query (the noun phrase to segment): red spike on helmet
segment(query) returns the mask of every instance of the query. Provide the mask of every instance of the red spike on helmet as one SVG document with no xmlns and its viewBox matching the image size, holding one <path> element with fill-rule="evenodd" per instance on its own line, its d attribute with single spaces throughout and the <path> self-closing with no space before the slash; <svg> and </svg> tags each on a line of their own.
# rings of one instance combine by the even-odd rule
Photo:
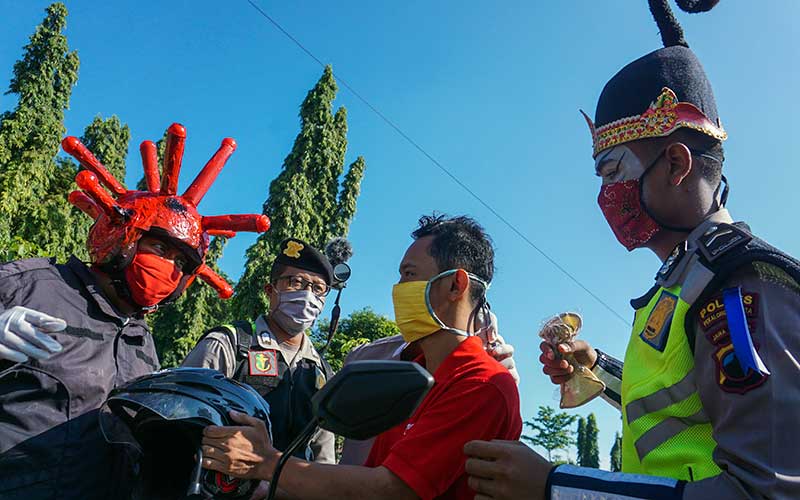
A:
<svg viewBox="0 0 800 500">
<path fill-rule="evenodd" d="M 70 194 L 69 201 L 96 220 L 86 240 L 92 263 L 112 272 L 119 272 L 130 263 L 136 251 L 137 242 L 147 232 L 154 232 L 166 237 L 186 254 L 192 263 L 183 280 L 183 285 L 173 295 L 177 296 L 198 276 L 214 288 L 222 298 L 229 298 L 232 293 L 231 286 L 204 264 L 210 235 L 234 236 L 238 231 L 265 232 L 271 225 L 267 216 L 254 214 L 203 217 L 197 211 L 197 206 L 236 147 L 235 140 L 228 138 L 224 139 L 221 146 L 183 195 L 176 195 L 186 135 L 185 128 L 175 122 L 168 129 L 163 175 L 159 178 L 154 144 L 148 140 L 142 143 L 141 151 L 148 191 L 126 190 L 76 137 L 66 137 L 62 142 L 63 149 L 78 160 L 87 170 L 78 173 L 76 181 L 81 190 Z M 102 188 L 101 183 L 110 190 L 110 194 Z"/>
</svg>

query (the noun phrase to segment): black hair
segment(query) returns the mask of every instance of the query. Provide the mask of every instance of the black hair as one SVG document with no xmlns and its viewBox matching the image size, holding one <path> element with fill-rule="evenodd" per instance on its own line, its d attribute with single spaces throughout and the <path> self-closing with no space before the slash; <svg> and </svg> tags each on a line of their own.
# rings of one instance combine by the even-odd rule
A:
<svg viewBox="0 0 800 500">
<path fill-rule="evenodd" d="M 429 236 L 433 237 L 429 252 L 436 262 L 440 271 L 460 268 L 479 277 L 488 284 L 492 281 L 495 269 L 494 262 L 494 251 L 491 239 L 480 224 L 472 218 L 465 216 L 450 217 L 444 214 L 435 214 L 422 216 L 418 221 L 419 227 L 411 233 L 415 240 Z M 478 283 L 471 283 L 471 299 L 475 302 L 479 302 L 484 296 L 486 291 L 484 287 Z"/>
</svg>

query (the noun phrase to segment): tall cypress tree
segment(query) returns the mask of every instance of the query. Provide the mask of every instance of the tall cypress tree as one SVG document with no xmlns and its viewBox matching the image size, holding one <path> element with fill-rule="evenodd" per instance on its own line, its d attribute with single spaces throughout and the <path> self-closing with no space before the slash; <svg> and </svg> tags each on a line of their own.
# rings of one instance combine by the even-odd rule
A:
<svg viewBox="0 0 800 500">
<path fill-rule="evenodd" d="M 63 124 L 64 111 L 68 108 L 72 89 L 77 80 L 79 60 L 76 52 L 70 51 L 63 31 L 66 26 L 67 8 L 61 3 L 55 3 L 46 8 L 46 16 L 24 47 L 23 58 L 15 63 L 8 93 L 18 95 L 17 107 L 0 115 L 0 261 L 44 253 L 38 241 L 44 230 L 54 226 L 44 202 L 52 192 L 52 184 L 58 173 L 54 159 L 65 131 Z"/>
<path fill-rule="evenodd" d="M 610 453 L 610 470 L 613 472 L 619 472 L 622 470 L 621 447 L 622 449 L 621 437 L 618 431 L 615 434 L 614 444 L 612 446 Z"/>
<path fill-rule="evenodd" d="M 599 452 L 598 437 L 599 432 L 595 415 L 593 413 L 588 416 L 586 426 L 584 460 L 580 465 L 587 467 L 600 468 Z"/>
<path fill-rule="evenodd" d="M 288 237 L 300 238 L 319 248 L 334 236 L 345 236 L 355 212 L 356 203 L 365 167 L 364 159 L 360 157 L 349 167 L 340 186 L 340 178 L 344 172 L 344 164 L 347 141 L 346 113 L 343 107 L 332 113 L 332 104 L 337 92 L 337 86 L 330 67 L 326 67 L 321 78 L 307 95 L 300 108 L 301 129 L 289 154 L 285 159 L 280 173 L 270 184 L 268 197 L 263 206 L 263 212 L 273 220 L 271 229 L 259 237 L 246 253 L 247 260 L 245 270 L 237 285 L 232 305 L 235 316 L 242 319 L 251 319 L 268 309 L 268 300 L 263 290 L 273 260 L 280 242 Z"/>
<path fill-rule="evenodd" d="M 576 449 L 577 447 L 577 464 L 581 466 L 585 466 L 586 436 L 586 419 L 583 417 L 579 417 L 578 421 L 577 436 Z"/>
</svg>

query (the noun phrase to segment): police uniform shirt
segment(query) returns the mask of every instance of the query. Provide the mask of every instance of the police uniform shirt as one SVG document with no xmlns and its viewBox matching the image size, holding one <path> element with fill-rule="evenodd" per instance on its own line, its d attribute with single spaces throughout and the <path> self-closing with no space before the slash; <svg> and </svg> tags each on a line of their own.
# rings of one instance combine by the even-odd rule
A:
<svg viewBox="0 0 800 500">
<path fill-rule="evenodd" d="M 231 343 L 230 337 L 224 332 L 214 331 L 204 337 L 186 357 L 181 366 L 217 369 L 228 378 L 233 378 L 238 366 L 235 347 Z M 313 363 L 322 370 L 322 360 L 310 340 L 303 334 L 302 342 L 297 351 L 278 341 L 269 329 L 266 319 L 262 314 L 255 322 L 255 334 L 252 339 L 251 346 L 255 348 L 276 350 L 293 372 L 298 363 L 304 359 Z M 314 462 L 321 463 L 335 463 L 334 435 L 330 432 L 320 428 L 310 441 L 309 445 L 313 454 Z"/>
<path fill-rule="evenodd" d="M 103 438 L 98 423 L 98 410 L 112 389 L 159 368 L 154 342 L 143 319 L 125 317 L 106 299 L 89 268 L 73 256 L 66 264 L 56 264 L 54 259 L 37 258 L 0 264 L 0 309 L 23 306 L 66 320 L 66 330 L 51 335 L 64 349 L 47 360 L 30 360 L 24 363 L 0 362 L 0 498 L 32 500 L 66 499 L 99 500 L 123 498 L 125 494 L 117 490 L 131 484 L 125 475 L 126 463 Z"/>
<path fill-rule="evenodd" d="M 695 376 L 693 381 L 712 426 L 717 446 L 713 454 L 714 462 L 723 470 L 718 476 L 685 484 L 682 499 L 731 498 L 800 499 L 800 403 L 800 287 L 783 269 L 770 264 L 755 262 L 735 270 L 718 289 L 741 287 L 744 309 L 753 343 L 769 374 L 744 373 L 734 356 L 725 318 L 723 299 L 719 294 L 701 300 L 693 321 L 695 338 Z M 664 265 L 670 272 L 666 278 L 658 278 L 657 284 L 666 288 L 682 283 L 684 287 L 693 286 L 689 277 L 698 240 L 717 224 L 733 221 L 724 209 L 713 215 L 689 235 L 686 252 Z M 594 371 L 607 385 L 605 399 L 619 408 L 622 363 L 601 352 Z M 621 485 L 627 481 L 623 475 L 617 475 Z"/>
</svg>

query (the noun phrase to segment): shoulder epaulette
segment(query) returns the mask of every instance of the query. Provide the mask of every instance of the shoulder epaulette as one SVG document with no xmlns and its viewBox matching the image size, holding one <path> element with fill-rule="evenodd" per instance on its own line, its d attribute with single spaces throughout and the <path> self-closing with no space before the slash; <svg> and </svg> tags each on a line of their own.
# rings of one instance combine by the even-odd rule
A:
<svg viewBox="0 0 800 500">
<path fill-rule="evenodd" d="M 719 223 L 711 226 L 697 241 L 698 249 L 708 262 L 712 262 L 733 249 L 746 244 L 752 240 L 753 236 L 745 224 L 735 224 Z"/>
</svg>

